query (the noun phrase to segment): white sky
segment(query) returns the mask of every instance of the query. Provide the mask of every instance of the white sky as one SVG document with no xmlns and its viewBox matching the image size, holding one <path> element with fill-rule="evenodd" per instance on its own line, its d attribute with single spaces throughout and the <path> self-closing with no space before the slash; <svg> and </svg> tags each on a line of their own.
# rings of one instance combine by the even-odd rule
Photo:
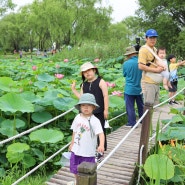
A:
<svg viewBox="0 0 185 185">
<path fill-rule="evenodd" d="M 103 6 L 106 6 L 111 5 L 113 7 L 113 11 L 112 16 L 114 24 L 115 22 L 119 22 L 123 19 L 128 16 L 133 16 L 135 11 L 136 10 L 138 6 L 137 4 L 137 0 L 104 0 L 102 1 Z M 18 6 L 22 6 L 26 4 L 31 3 L 34 1 L 32 0 L 12 0 L 13 2 L 14 3 L 18 5 Z"/>
</svg>

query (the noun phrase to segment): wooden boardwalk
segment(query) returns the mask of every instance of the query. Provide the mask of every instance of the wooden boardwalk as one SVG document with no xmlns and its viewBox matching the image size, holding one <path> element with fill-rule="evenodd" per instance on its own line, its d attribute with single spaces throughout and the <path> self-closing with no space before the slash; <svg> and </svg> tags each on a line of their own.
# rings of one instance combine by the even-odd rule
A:
<svg viewBox="0 0 185 185">
<path fill-rule="evenodd" d="M 98 181 L 97 184 L 100 185 L 129 185 L 132 179 L 133 174 L 135 169 L 135 164 L 137 163 L 138 157 L 139 146 L 140 138 L 140 134 L 142 125 L 139 125 L 139 127 L 135 129 L 122 145 L 120 147 L 109 159 L 97 172 Z M 50 185 L 65 185 L 70 181 L 74 180 L 74 176 L 70 172 L 68 167 L 63 167 L 45 184 Z M 108 144 L 108 148 L 106 152 L 105 151 L 105 156 L 114 149 L 114 148 L 122 139 L 128 132 L 130 128 L 123 126 L 117 130 L 108 135 L 107 138 Z M 169 119 L 174 115 L 170 114 L 169 115 L 170 109 L 170 105 L 166 104 L 162 106 L 162 107 L 154 109 L 154 112 L 152 118 L 153 129 L 155 130 L 158 120 Z M 183 107 L 182 103 L 181 105 L 173 105 L 174 108 L 179 107 Z M 152 146 L 152 143 L 151 145 L 148 146 Z"/>
</svg>

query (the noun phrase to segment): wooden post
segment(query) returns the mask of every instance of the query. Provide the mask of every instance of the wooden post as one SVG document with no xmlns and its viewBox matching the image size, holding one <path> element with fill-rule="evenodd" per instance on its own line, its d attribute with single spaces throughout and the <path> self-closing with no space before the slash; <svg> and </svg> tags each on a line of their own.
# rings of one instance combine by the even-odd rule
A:
<svg viewBox="0 0 185 185">
<path fill-rule="evenodd" d="M 96 168 L 97 170 L 97 165 L 96 163 L 84 162 L 83 162 L 79 165 L 78 166 L 77 182 L 77 184 L 75 185 L 97 185 L 97 175 Z"/>
<path fill-rule="evenodd" d="M 149 111 L 145 117 L 144 118 L 142 122 L 142 126 L 140 140 L 139 151 L 138 162 L 140 162 L 140 149 L 143 144 L 144 146 L 142 153 L 142 163 L 144 164 L 147 157 L 148 151 L 148 146 L 150 131 L 151 120 L 153 111 L 153 105 L 149 104 L 150 103 L 145 103 L 144 108 L 144 112 L 148 109 Z"/>
</svg>

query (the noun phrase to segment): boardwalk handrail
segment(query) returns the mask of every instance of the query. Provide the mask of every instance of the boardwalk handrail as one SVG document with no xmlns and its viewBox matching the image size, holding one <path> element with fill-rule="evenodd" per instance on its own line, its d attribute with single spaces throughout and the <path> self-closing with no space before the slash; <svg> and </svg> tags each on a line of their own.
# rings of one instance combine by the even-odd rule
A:
<svg viewBox="0 0 185 185">
<path fill-rule="evenodd" d="M 116 146 L 104 159 L 97 167 L 97 170 L 99 170 L 104 164 L 116 151 L 120 146 L 127 138 L 140 123 L 144 117 L 145 117 L 149 110 L 147 109 L 140 119 L 137 122 L 133 127 L 125 136 Z M 17 183 L 21 181 L 25 178 L 27 177 L 36 170 L 58 154 L 69 146 L 70 143 L 69 143 L 66 145 L 61 149 L 44 161 L 30 171 L 22 177 L 12 184 L 12 185 L 16 185 Z M 185 88 L 182 89 L 172 97 L 159 104 L 155 106 L 154 107 L 154 108 L 158 107 L 162 105 L 171 99 L 175 97 L 184 90 L 185 90 Z M 120 117 L 120 115 L 125 115 L 126 113 L 126 112 L 117 116 L 116 118 L 112 118 L 109 122 L 119 117 Z M 62 114 L 52 119 L 52 121 L 59 118 Z M 75 108 L 73 107 L 72 109 L 65 112 L 66 113 L 67 113 L 73 110 Z M 25 135 L 21 133 L 20 136 Z M 50 120 L 47 121 L 47 125 L 49 121 L 51 122 Z M 28 131 L 30 131 L 28 130 L 24 132 L 22 133 L 24 133 Z M 32 129 L 35 128 L 34 126 Z M 42 126 L 44 124 L 43 122 Z M 29 129 L 31 130 L 30 132 L 33 130 Z M 46 126 L 46 121 L 45 124 Z M 17 136 L 16 138 L 18 138 Z M 1 145 L 1 141 L 0 143 Z"/>
<path fill-rule="evenodd" d="M 76 109 L 74 107 L 65 112 L 47 121 L 43 123 L 32 128 L 21 133 L 9 138 L 2 141 L 0 141 L 0 145 L 8 142 L 15 139 L 20 137 L 33 131 L 48 124 L 49 123 L 67 114 L 73 110 L 74 109 Z"/>
<path fill-rule="evenodd" d="M 63 148 L 59 150 L 51 156 L 41 163 L 27 173 L 11 185 L 15 185 L 20 182 L 27 177 L 37 170 L 39 168 L 49 161 L 49 160 L 53 158 L 68 147 L 69 146 L 71 142 L 68 143 L 68 144 L 63 147 Z M 119 117 L 126 114 L 126 112 L 123 113 L 109 120 L 109 122 L 110 122 Z"/>
<path fill-rule="evenodd" d="M 149 110 L 147 109 L 143 115 L 142 116 L 137 122 L 131 129 L 123 138 L 116 146 L 104 159 L 105 160 L 101 160 L 103 161 L 97 166 L 97 170 L 99 170 L 103 165 L 116 151 L 120 146 L 120 145 L 124 144 L 123 143 L 127 138 L 134 130 L 140 123 L 144 117 L 145 117 Z"/>
<path fill-rule="evenodd" d="M 185 90 L 185 87 L 183 88 L 173 96 L 162 102 L 152 107 L 154 108 L 154 109 L 158 107 L 159 107 L 164 104 L 170 100 L 172 100 L 174 98 L 183 91 Z"/>
</svg>

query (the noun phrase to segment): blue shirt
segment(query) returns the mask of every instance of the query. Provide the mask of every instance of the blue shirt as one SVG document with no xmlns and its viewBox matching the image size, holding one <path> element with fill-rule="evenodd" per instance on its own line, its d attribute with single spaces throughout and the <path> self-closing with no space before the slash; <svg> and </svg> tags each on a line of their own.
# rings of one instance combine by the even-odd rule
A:
<svg viewBox="0 0 185 185">
<path fill-rule="evenodd" d="M 126 80 L 125 81 L 125 89 L 124 89 L 126 94 L 131 95 L 140 95 L 142 91 L 141 86 L 141 82 L 142 72 L 138 67 L 138 56 L 133 56 L 123 63 L 123 76 L 124 76 Z"/>
</svg>

